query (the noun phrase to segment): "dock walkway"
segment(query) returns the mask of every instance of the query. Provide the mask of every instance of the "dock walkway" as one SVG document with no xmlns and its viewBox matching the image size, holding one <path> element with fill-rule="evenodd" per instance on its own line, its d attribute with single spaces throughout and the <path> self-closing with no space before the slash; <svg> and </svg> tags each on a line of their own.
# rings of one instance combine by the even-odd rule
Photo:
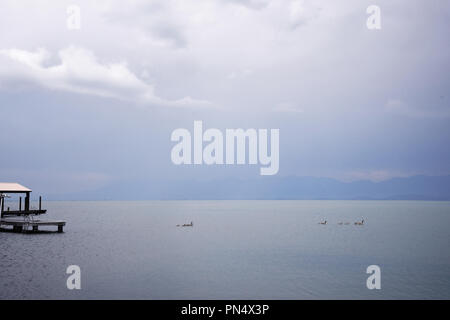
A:
<svg viewBox="0 0 450 320">
<path fill-rule="evenodd" d="M 39 232 L 39 226 L 57 226 L 57 232 L 61 234 L 66 223 L 65 221 L 49 221 L 39 220 L 9 219 L 0 219 L 0 227 L 5 226 L 12 227 L 12 232 L 21 232 L 26 231 Z"/>
</svg>

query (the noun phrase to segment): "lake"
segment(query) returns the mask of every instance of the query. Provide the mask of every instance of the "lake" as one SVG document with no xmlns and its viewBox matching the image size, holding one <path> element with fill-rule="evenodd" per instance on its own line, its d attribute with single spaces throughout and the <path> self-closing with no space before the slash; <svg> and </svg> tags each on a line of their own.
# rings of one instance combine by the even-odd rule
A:
<svg viewBox="0 0 450 320">
<path fill-rule="evenodd" d="M 60 219 L 68 221 L 64 233 L 22 234 L 0 232 L 0 299 L 7 299 L 432 299 L 450 299 L 450 202 L 416 201 L 312 201 L 48 201 L 42 205 L 49 211 L 42 219 Z M 81 290 L 68 290 L 66 268 L 70 265 L 78 265 L 81 269 Z M 381 290 L 368 290 L 366 267 L 377 264 L 381 269 Z M 193 221 L 194 227 L 175 227 Z M 365 222 L 363 226 L 353 225 L 362 218 Z M 327 225 L 317 224 L 326 219 Z"/>
</svg>

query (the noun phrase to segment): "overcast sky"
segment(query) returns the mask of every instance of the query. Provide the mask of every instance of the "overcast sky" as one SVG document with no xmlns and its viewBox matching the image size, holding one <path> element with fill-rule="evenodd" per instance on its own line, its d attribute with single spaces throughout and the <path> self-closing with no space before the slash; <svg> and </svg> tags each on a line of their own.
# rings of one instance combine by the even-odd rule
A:
<svg viewBox="0 0 450 320">
<path fill-rule="evenodd" d="M 0 181 L 16 181 L 51 192 L 83 191 L 122 181 L 147 181 L 152 184 L 165 179 L 209 179 L 217 177 L 254 177 L 259 174 L 259 166 L 174 166 L 170 159 L 170 133 L 179 126 L 192 130 L 194 120 L 203 120 L 204 128 L 280 128 L 280 175 L 333 177 L 345 181 L 368 179 L 375 181 L 418 174 L 437 175 L 450 174 L 450 40 L 450 5 L 449 1 L 374 0 L 370 1 L 244 0 L 89 1 L 15 1 L 0 2 L 0 134 L 2 138 L 0 156 Z M 381 30 L 369 30 L 366 25 L 368 5 L 377 4 L 381 10 Z M 81 29 L 69 29 L 67 8 L 72 4 L 80 7 Z"/>
</svg>

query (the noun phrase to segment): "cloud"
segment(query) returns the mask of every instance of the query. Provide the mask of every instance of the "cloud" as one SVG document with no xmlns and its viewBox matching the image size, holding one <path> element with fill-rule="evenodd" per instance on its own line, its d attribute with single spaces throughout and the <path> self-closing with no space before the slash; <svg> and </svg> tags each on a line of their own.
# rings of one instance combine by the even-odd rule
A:
<svg viewBox="0 0 450 320">
<path fill-rule="evenodd" d="M 268 6 L 270 2 L 270 0 L 222 0 L 222 1 L 238 5 L 241 5 L 251 9 L 260 10 Z"/>
<path fill-rule="evenodd" d="M 75 192 L 95 190 L 105 186 L 115 179 L 110 175 L 102 172 L 84 171 L 76 171 L 52 169 L 43 169 L 41 168 L 37 170 L 29 169 L 19 169 L 9 168 L 7 169 L 0 169 L 0 175 L 2 176 L 2 180 L 13 182 L 19 181 L 33 190 L 35 195 L 48 194 L 59 194 L 67 192 Z"/>
<path fill-rule="evenodd" d="M 113 25 L 120 26 L 121 29 L 125 29 L 138 31 L 140 36 L 142 36 L 154 45 L 170 49 L 177 48 L 185 48 L 188 44 L 185 32 L 187 28 L 186 19 L 176 7 L 173 1 L 165 1 L 161 2 L 151 1 L 135 1 L 132 5 L 124 6 L 120 6 L 120 10 L 115 6 L 109 6 L 104 12 L 104 18 Z"/>
<path fill-rule="evenodd" d="M 300 26 L 305 25 L 308 21 L 318 17 L 319 9 L 311 4 L 311 2 L 300 0 L 295 0 L 290 2 L 289 9 L 289 22 L 292 29 L 294 29 Z"/>
<path fill-rule="evenodd" d="M 292 113 L 302 113 L 305 111 L 302 109 L 298 108 L 296 104 L 289 102 L 284 102 L 279 104 L 274 108 L 271 110 L 275 112 Z"/>
<path fill-rule="evenodd" d="M 78 47 L 70 46 L 58 51 L 59 64 L 51 64 L 52 55 L 43 47 L 33 52 L 19 49 L 6 49 L 0 50 L 0 78 L 3 84 L 14 83 L 22 83 L 41 86 L 48 89 L 117 99 L 134 102 L 141 105 L 156 105 L 178 107 L 203 107 L 210 106 L 210 102 L 194 99 L 188 96 L 175 100 L 168 100 L 157 96 L 152 85 L 144 82 L 128 69 L 126 62 L 112 63 L 101 63 L 91 51 Z"/>
<path fill-rule="evenodd" d="M 403 171 L 387 169 L 356 169 L 354 170 L 347 170 L 336 172 L 329 172 L 325 174 L 322 172 L 319 174 L 312 175 L 317 177 L 326 176 L 330 178 L 336 179 L 343 182 L 366 181 L 379 182 L 389 180 L 395 178 L 402 178 L 414 176 L 420 174 L 424 174 L 423 172 L 413 171 Z"/>
<path fill-rule="evenodd" d="M 446 148 L 450 135 L 448 104 L 447 90 L 449 86 L 450 46 L 447 39 L 449 3 L 435 7 L 420 1 L 393 1 L 382 4 L 382 31 L 367 30 L 367 2 L 357 0 L 341 1 L 309 0 L 241 0 L 134 0 L 123 4 L 108 0 L 99 2 L 76 0 L 81 9 L 82 29 L 69 31 L 66 26 L 67 12 L 65 2 L 29 1 L 26 6 L 17 1 L 3 0 L 0 6 L 0 49 L 4 49 L 0 57 L 0 109 L 7 122 L 0 129 L 3 136 L 9 137 L 13 131 L 38 134 L 42 157 L 57 158 L 61 153 L 61 140 L 55 141 L 51 137 L 65 127 L 72 145 L 71 159 L 77 159 L 78 149 L 98 150 L 98 140 L 106 142 L 119 123 L 124 122 L 120 137 L 124 139 L 122 146 L 140 147 L 118 157 L 123 165 L 147 176 L 195 176 L 197 171 L 174 171 L 163 150 L 157 164 L 149 165 L 146 156 L 158 159 L 154 150 L 168 147 L 165 133 L 176 127 L 186 127 L 195 119 L 203 119 L 215 127 L 278 127 L 289 136 L 283 134 L 284 156 L 282 174 L 307 174 L 314 172 L 321 176 L 356 169 L 363 171 L 403 169 L 431 174 L 449 171 L 450 150 Z M 110 109 L 96 108 L 96 112 L 109 120 L 100 122 L 103 130 L 91 130 L 80 136 L 76 122 L 91 116 L 90 112 L 99 105 L 98 99 L 82 99 L 87 108 L 74 109 L 80 99 L 67 99 L 62 107 L 55 97 L 57 91 L 109 98 L 105 101 L 126 107 Z M 128 105 L 155 105 L 195 106 L 204 104 L 193 98 L 206 99 L 224 108 L 221 112 L 177 108 L 175 112 L 156 112 L 144 119 L 142 113 Z M 25 157 L 15 149 L 30 142 L 24 137 L 16 143 L 4 145 L 4 154 L 16 155 L 3 159 L 3 166 L 22 163 L 24 168 L 37 166 L 35 158 Z M 105 160 L 103 152 L 91 152 L 93 164 L 82 161 L 60 164 L 75 170 L 102 171 Z M 110 164 L 113 177 L 122 170 L 122 164 Z M 209 168 L 214 175 L 228 175 L 227 169 Z M 116 142 L 103 148 L 114 155 Z M 34 99 L 40 99 L 42 106 L 34 109 Z M 383 177 L 383 173 L 368 173 L 369 176 Z M 300 144 L 296 141 L 300 135 L 305 137 Z M 77 45 L 68 51 L 68 44 Z M 67 50 L 63 59 L 59 54 Z"/>
<path fill-rule="evenodd" d="M 389 99 L 385 105 L 386 110 L 391 113 L 410 117 L 419 118 L 429 118 L 450 117 L 450 107 L 436 105 L 431 101 L 430 106 L 424 107 L 420 107 L 413 105 L 411 105 L 400 99 Z"/>
<path fill-rule="evenodd" d="M 251 69 L 247 68 L 244 69 L 232 72 L 227 75 L 227 78 L 231 80 L 239 78 L 244 78 L 252 74 L 253 71 Z"/>
</svg>

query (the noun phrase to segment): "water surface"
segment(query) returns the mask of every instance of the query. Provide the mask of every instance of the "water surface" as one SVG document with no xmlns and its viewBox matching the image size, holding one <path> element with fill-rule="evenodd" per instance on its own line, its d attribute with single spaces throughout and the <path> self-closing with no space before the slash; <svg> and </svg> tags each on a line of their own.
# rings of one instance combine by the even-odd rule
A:
<svg viewBox="0 0 450 320">
<path fill-rule="evenodd" d="M 67 223 L 64 234 L 24 234 L 0 233 L 0 299 L 54 298 L 59 299 L 107 299 L 371 299 L 450 299 L 450 202 L 408 201 L 133 201 L 81 202 L 44 202 L 48 212 L 45 219 L 65 219 Z M 366 285 L 366 267 L 374 264 L 379 265 L 382 271 L 381 290 L 367 290 Z M 66 267 L 73 264 L 81 267 L 82 290 L 68 290 L 66 286 Z M 194 221 L 194 228 L 180 228 L 175 225 Z M 365 218 L 365 226 L 356 226 L 352 223 Z M 326 226 L 317 223 L 324 219 L 329 222 Z M 338 225 L 348 221 L 351 225 Z"/>
</svg>

